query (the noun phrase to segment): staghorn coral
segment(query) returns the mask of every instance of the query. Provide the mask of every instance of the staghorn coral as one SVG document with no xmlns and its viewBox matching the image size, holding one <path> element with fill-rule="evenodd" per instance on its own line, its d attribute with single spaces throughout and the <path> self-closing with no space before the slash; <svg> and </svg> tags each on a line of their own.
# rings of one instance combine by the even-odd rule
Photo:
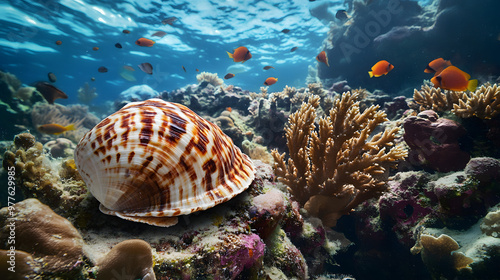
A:
<svg viewBox="0 0 500 280">
<path fill-rule="evenodd" d="M 447 111 L 452 109 L 454 104 L 458 103 L 459 95 L 458 97 L 458 92 L 454 91 L 446 90 L 441 90 L 441 88 L 435 88 L 428 85 L 423 85 L 420 90 L 414 89 L 414 95 L 413 97 L 416 103 L 420 105 L 420 110 L 422 111 L 431 109 L 435 111 Z"/>
<path fill-rule="evenodd" d="M 342 97 L 336 99 L 328 117 L 319 119 L 317 131 L 314 122 L 316 118 L 316 109 L 319 105 L 319 96 L 312 96 L 308 103 L 304 103 L 298 111 L 290 116 L 286 132 L 287 143 L 290 157 L 287 165 L 284 160 L 285 154 L 279 154 L 275 149 L 272 153 L 275 162 L 274 169 L 280 181 L 284 182 L 295 199 L 311 214 L 320 217 L 326 226 L 333 226 L 341 215 L 347 214 L 358 205 L 369 198 L 378 197 L 386 188 L 386 182 L 383 176 L 387 167 L 394 166 L 396 161 L 407 156 L 407 151 L 401 146 L 392 147 L 398 131 L 397 127 L 388 129 L 369 138 L 377 126 L 387 120 L 384 112 L 378 110 L 379 106 L 372 106 L 360 113 L 359 106 L 358 93 L 345 92 Z"/>
<path fill-rule="evenodd" d="M 490 119 L 500 113 L 500 88 L 497 84 L 487 86 L 482 86 L 473 93 L 467 94 L 466 92 L 462 92 L 457 104 L 453 104 L 452 112 L 458 116 L 462 118 L 468 118 L 474 116 L 483 119 Z"/>
<path fill-rule="evenodd" d="M 214 86 L 215 87 L 223 84 L 224 83 L 223 80 L 218 77 L 217 73 L 202 72 L 196 76 L 198 83 L 206 82 Z"/>
<path fill-rule="evenodd" d="M 440 88 L 434 88 L 428 85 L 422 86 L 420 91 L 415 89 L 413 97 L 416 103 L 420 105 L 420 110 L 424 110 L 431 109 L 437 111 L 447 111 L 451 110 L 454 114 L 461 118 L 468 118 L 474 116 L 483 119 L 490 119 L 495 116 L 500 112 L 500 88 L 497 84 L 491 85 L 487 84 L 482 86 L 474 92 L 460 92 L 445 90 L 442 91 Z"/>
</svg>

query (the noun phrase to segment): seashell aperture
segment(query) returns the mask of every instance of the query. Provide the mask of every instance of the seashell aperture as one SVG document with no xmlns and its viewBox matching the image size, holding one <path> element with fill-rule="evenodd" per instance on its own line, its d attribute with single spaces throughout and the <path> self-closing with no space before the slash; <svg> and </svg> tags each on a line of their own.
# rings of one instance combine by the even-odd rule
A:
<svg viewBox="0 0 500 280">
<path fill-rule="evenodd" d="M 248 188 L 255 176 L 255 169 L 251 160 L 236 147 L 228 136 L 223 133 L 219 127 L 204 119 L 183 105 L 167 102 L 160 99 L 150 99 L 145 101 L 130 103 L 118 111 L 104 119 L 81 139 L 75 151 L 75 161 L 79 172 L 93 196 L 101 203 L 100 208 L 103 213 L 115 215 L 124 219 L 160 226 L 171 226 L 177 223 L 177 216 L 207 209 L 230 199 Z"/>
</svg>

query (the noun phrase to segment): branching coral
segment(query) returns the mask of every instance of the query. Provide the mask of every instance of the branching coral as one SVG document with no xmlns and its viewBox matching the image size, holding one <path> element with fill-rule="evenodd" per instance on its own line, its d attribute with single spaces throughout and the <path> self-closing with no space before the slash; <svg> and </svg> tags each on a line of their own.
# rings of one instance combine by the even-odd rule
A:
<svg viewBox="0 0 500 280">
<path fill-rule="evenodd" d="M 223 80 L 218 77 L 217 73 L 202 72 L 196 76 L 198 83 L 206 82 L 214 86 L 215 87 L 223 84 L 224 83 Z"/>
<path fill-rule="evenodd" d="M 289 154 L 288 165 L 284 161 L 285 154 L 279 154 L 275 149 L 272 153 L 275 163 L 274 168 L 279 180 L 286 184 L 293 197 L 311 214 L 320 217 L 326 226 L 333 226 L 341 215 L 347 214 L 362 202 L 370 198 L 377 197 L 386 189 L 385 172 L 387 167 L 394 166 L 397 160 L 402 159 L 407 156 L 407 151 L 401 146 L 392 147 L 398 131 L 397 127 L 388 129 L 369 138 L 377 126 L 387 120 L 384 112 L 378 110 L 379 106 L 372 106 L 361 112 L 359 108 L 358 93 L 345 92 L 340 98 L 335 99 L 334 104 L 327 117 L 319 119 L 317 129 L 315 124 L 316 114 L 316 109 L 319 105 L 319 96 L 310 96 L 308 103 L 304 103 L 298 111 L 290 116 L 286 132 L 287 143 Z"/>
<path fill-rule="evenodd" d="M 458 116 L 462 118 L 466 118 L 470 117 L 475 116 L 482 119 L 490 119 L 500 113 L 500 88 L 497 83 L 492 86 L 482 86 L 477 90 L 469 95 L 465 92 L 462 92 L 460 99 L 458 100 L 458 104 L 453 104 L 453 112 Z"/>
<path fill-rule="evenodd" d="M 482 86 L 474 92 L 459 92 L 446 90 L 442 90 L 438 88 L 433 88 L 428 85 L 423 85 L 420 91 L 414 89 L 414 101 L 420 105 L 420 110 L 424 110 L 431 109 L 437 111 L 446 111 L 450 110 L 458 116 L 464 118 L 475 116 L 482 119 L 489 119 L 497 115 L 500 111 L 500 88 L 497 83 L 493 85 Z"/>
</svg>

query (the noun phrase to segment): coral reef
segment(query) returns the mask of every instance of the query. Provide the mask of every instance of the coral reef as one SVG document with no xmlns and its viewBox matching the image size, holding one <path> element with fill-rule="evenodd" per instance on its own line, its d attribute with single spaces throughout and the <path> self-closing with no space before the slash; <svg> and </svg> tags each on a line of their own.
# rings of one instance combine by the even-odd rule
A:
<svg viewBox="0 0 500 280">
<path fill-rule="evenodd" d="M 441 172 L 457 171 L 463 169 L 471 157 L 468 152 L 462 150 L 460 142 L 467 132 L 460 124 L 452 120 L 441 118 L 432 110 L 427 110 L 420 113 L 416 116 L 410 116 L 404 120 L 404 139 L 410 148 L 408 159 L 409 163 L 414 166 L 420 166 Z"/>
<path fill-rule="evenodd" d="M 500 238 L 500 210 L 496 210 L 498 211 L 490 212 L 488 213 L 483 220 L 483 221 L 480 226 L 481 231 L 485 234 L 496 238 Z"/>
<path fill-rule="evenodd" d="M 84 183 L 76 172 L 76 166 L 67 161 L 50 161 L 40 142 L 36 142 L 33 135 L 25 133 L 16 136 L 15 146 L 10 147 L 4 154 L 3 166 L 7 171 L 11 166 L 15 167 L 15 182 L 17 187 L 21 190 L 25 197 L 29 198 L 33 197 L 37 198 L 43 203 L 48 205 L 59 214 L 72 219 L 78 219 L 78 213 L 84 213 L 85 209 L 82 207 L 82 203 L 88 198 L 87 194 L 87 190 Z"/>
<path fill-rule="evenodd" d="M 384 113 L 378 110 L 378 106 L 371 106 L 362 112 L 359 111 L 358 93 L 345 92 L 342 97 L 336 99 L 328 117 L 319 119 L 318 132 L 316 132 L 314 122 L 316 118 L 315 108 L 319 106 L 319 97 L 315 96 L 309 98 L 309 102 L 303 104 L 299 111 L 290 116 L 289 124 L 286 130 L 287 144 L 290 157 L 286 165 L 284 158 L 285 154 L 280 154 L 276 151 L 272 152 L 275 162 L 275 171 L 280 180 L 286 184 L 294 198 L 313 215 L 320 217 L 326 226 L 333 226 L 339 217 L 348 213 L 365 200 L 378 197 L 386 188 L 386 179 L 384 175 L 387 168 L 395 165 L 397 160 L 403 159 L 407 154 L 405 149 L 400 146 L 392 147 L 395 139 L 398 128 L 387 129 L 369 138 L 372 133 L 377 126 L 387 120 Z"/>
<path fill-rule="evenodd" d="M 416 103 L 420 105 L 420 110 L 426 110 L 431 109 L 437 111 L 447 111 L 451 110 L 454 114 L 461 118 L 468 118 L 475 116 L 481 119 L 491 119 L 500 113 L 500 88 L 497 83 L 493 85 L 483 85 L 474 92 L 459 92 L 446 90 L 442 90 L 439 88 L 434 88 L 427 85 L 422 86 L 421 91 L 414 90 L 414 95 L 413 97 Z"/>
<path fill-rule="evenodd" d="M 224 81 L 220 78 L 218 77 L 217 73 L 203 72 L 202 72 L 196 76 L 196 78 L 199 84 L 203 84 L 206 83 L 210 84 L 215 87 L 219 86 L 224 84 Z"/>
<path fill-rule="evenodd" d="M 11 211 L 7 206 L 0 210 L 0 239 L 6 240 L 11 231 L 9 227 L 11 221 L 15 220 L 15 231 L 16 249 L 28 252 L 32 255 L 41 268 L 43 274 L 55 277 L 64 277 L 68 279 L 80 274 L 82 266 L 80 265 L 83 254 L 82 248 L 83 244 L 83 238 L 74 226 L 67 220 L 53 212 L 49 207 L 32 198 L 24 200 L 13 205 L 15 211 Z M 2 249 L 7 249 L 6 243 L 1 242 Z"/>
</svg>

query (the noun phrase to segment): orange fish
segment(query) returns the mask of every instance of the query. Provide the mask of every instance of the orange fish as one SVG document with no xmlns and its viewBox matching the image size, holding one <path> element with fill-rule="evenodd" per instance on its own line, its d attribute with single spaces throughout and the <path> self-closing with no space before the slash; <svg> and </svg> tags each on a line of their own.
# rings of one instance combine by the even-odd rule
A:
<svg viewBox="0 0 500 280">
<path fill-rule="evenodd" d="M 320 62 L 323 62 L 324 63 L 329 67 L 328 59 L 325 51 L 320 52 L 316 57 L 316 60 Z"/>
<path fill-rule="evenodd" d="M 442 58 L 439 58 L 434 60 L 429 63 L 424 71 L 426 73 L 434 73 L 435 76 L 440 74 L 441 72 L 442 71 L 449 66 L 452 66 L 451 62 Z"/>
<path fill-rule="evenodd" d="M 67 125 L 69 126 L 64 126 L 57 124 L 46 124 L 38 126 L 38 130 L 43 133 L 48 134 L 58 135 L 67 131 L 71 130 L 75 130 L 75 125 L 73 124 Z"/>
<path fill-rule="evenodd" d="M 95 51 L 99 50 L 99 47 L 93 47 L 92 49 Z"/>
<path fill-rule="evenodd" d="M 229 73 L 225 75 L 224 78 L 225 79 L 229 79 L 234 77 L 236 75 L 232 73 Z"/>
<path fill-rule="evenodd" d="M 135 43 L 140 46 L 146 47 L 150 47 L 154 45 L 155 43 L 155 41 L 149 39 L 143 38 L 139 38 Z"/>
<path fill-rule="evenodd" d="M 56 43 L 56 45 L 61 45 L 62 43 L 62 41 L 58 40 L 54 43 Z"/>
<path fill-rule="evenodd" d="M 196 68 L 196 72 L 199 72 L 199 69 Z"/>
<path fill-rule="evenodd" d="M 226 107 L 226 111 L 231 112 L 232 112 L 232 108 L 230 107 Z"/>
<path fill-rule="evenodd" d="M 370 78 L 373 77 L 379 77 L 383 75 L 385 75 L 394 68 L 394 66 L 385 60 L 382 60 L 378 62 L 370 69 L 373 71 L 369 71 Z"/>
<path fill-rule="evenodd" d="M 269 86 L 275 84 L 278 80 L 279 79 L 272 77 L 270 77 L 266 79 L 264 83 L 264 85 Z"/>
<path fill-rule="evenodd" d="M 234 62 L 242 62 L 242 63 L 252 58 L 252 56 L 248 49 L 246 47 L 242 46 L 240 46 L 231 53 L 227 52 L 229 58 L 233 59 Z"/>
<path fill-rule="evenodd" d="M 450 66 L 445 69 L 438 75 L 434 76 L 431 80 L 435 88 L 439 87 L 443 89 L 451 90 L 456 91 L 463 91 L 467 90 L 471 91 L 475 91 L 478 81 L 476 80 L 470 80 L 470 75 L 464 72 L 458 68 L 454 66 Z"/>
</svg>

